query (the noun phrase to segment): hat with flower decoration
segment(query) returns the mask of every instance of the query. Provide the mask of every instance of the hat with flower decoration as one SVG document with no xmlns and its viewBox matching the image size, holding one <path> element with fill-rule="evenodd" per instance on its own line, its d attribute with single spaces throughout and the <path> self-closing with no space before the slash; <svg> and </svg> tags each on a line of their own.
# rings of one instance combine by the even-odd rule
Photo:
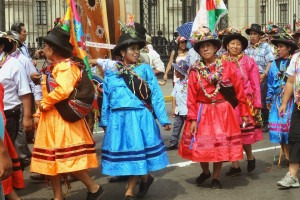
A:
<svg viewBox="0 0 300 200">
<path fill-rule="evenodd" d="M 279 27 L 277 25 L 273 24 L 274 23 L 270 21 L 267 25 L 265 31 L 266 34 L 277 34 L 279 31 Z"/>
<path fill-rule="evenodd" d="M 188 64 L 185 60 L 181 60 L 177 63 L 172 63 L 172 65 L 175 69 L 176 70 L 180 73 L 185 76 L 188 76 L 189 65 Z"/>
<path fill-rule="evenodd" d="M 14 37 L 10 37 L 6 32 L 1 32 L 0 30 L 0 44 L 4 44 L 4 48 L 3 51 L 7 53 L 12 51 L 14 47 L 14 43 L 18 43 L 18 42 Z"/>
<path fill-rule="evenodd" d="M 121 30 L 122 34 L 118 39 L 117 45 L 114 47 L 113 52 L 116 55 L 121 55 L 120 51 L 127 48 L 129 46 L 133 44 L 138 44 L 140 48 L 140 49 L 144 47 L 146 43 L 145 44 L 145 40 L 142 40 L 140 37 L 139 38 L 135 29 L 134 17 L 133 15 L 129 15 L 128 20 L 126 24 L 122 22 L 119 19 L 119 22 L 121 26 Z"/>
<path fill-rule="evenodd" d="M 298 20 L 295 24 L 295 28 L 296 30 L 293 34 L 293 36 L 299 36 L 300 34 L 300 19 L 298 19 Z"/>
<path fill-rule="evenodd" d="M 195 45 L 193 47 L 196 52 L 198 52 L 200 45 L 204 42 L 210 42 L 214 45 L 219 49 L 220 48 L 222 44 L 220 40 L 218 38 L 216 33 L 211 32 L 209 28 L 205 27 L 199 27 L 198 30 L 192 32 L 190 39 L 191 43 Z"/>
<path fill-rule="evenodd" d="M 242 50 L 244 51 L 248 46 L 248 42 L 247 38 L 243 36 L 239 30 L 232 28 L 228 28 L 226 29 L 225 30 L 225 34 L 226 34 L 224 38 L 223 39 L 223 46 L 226 50 L 227 48 L 227 44 L 228 46 L 229 42 L 235 39 L 238 39 L 242 44 Z"/>
<path fill-rule="evenodd" d="M 280 33 L 276 34 L 274 38 L 276 39 L 271 40 L 271 44 L 272 43 L 276 46 L 278 46 L 279 43 L 281 43 L 291 47 L 290 54 L 293 54 L 295 50 L 299 49 L 298 48 L 297 44 L 296 44 L 294 39 L 291 34 L 290 34 L 285 30 L 284 30 Z"/>
</svg>

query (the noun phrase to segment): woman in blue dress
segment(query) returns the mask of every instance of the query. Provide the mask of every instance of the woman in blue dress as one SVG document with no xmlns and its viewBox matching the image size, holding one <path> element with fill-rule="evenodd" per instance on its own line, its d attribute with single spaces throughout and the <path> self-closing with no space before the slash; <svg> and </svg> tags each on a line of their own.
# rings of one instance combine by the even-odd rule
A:
<svg viewBox="0 0 300 200">
<path fill-rule="evenodd" d="M 282 103 L 282 99 L 284 91 L 284 87 L 286 83 L 287 79 L 286 70 L 289 65 L 290 61 L 290 57 L 294 52 L 298 48 L 291 36 L 285 33 L 281 33 L 274 36 L 275 40 L 274 38 L 271 42 L 277 47 L 278 54 L 278 58 L 272 62 L 270 69 L 268 73 L 268 89 L 266 101 L 267 107 L 270 111 L 269 118 L 269 129 L 270 141 L 273 143 L 280 143 L 288 165 L 289 156 L 288 145 L 288 132 L 289 132 L 291 116 L 294 104 L 293 103 L 293 98 L 290 99 L 287 107 L 287 111 L 283 115 L 279 115 L 278 110 Z"/>
<path fill-rule="evenodd" d="M 160 129 L 156 122 L 156 118 L 166 130 L 170 130 L 170 124 L 165 107 L 164 99 L 157 80 L 150 65 L 139 62 L 140 53 L 140 49 L 145 45 L 145 41 L 138 39 L 133 29 L 128 30 L 119 37 L 118 42 L 113 51 L 114 54 L 121 57 L 121 61 L 114 61 L 106 59 L 97 59 L 97 63 L 105 70 L 103 101 L 100 126 L 104 127 L 105 131 L 102 147 L 102 173 L 111 176 L 125 176 L 129 175 L 128 186 L 125 196 L 125 200 L 134 200 L 134 188 L 140 176 L 141 180 L 137 197 L 144 197 L 148 190 L 154 179 L 148 172 L 159 170 L 166 167 L 169 163 L 164 144 L 160 135 Z"/>
</svg>

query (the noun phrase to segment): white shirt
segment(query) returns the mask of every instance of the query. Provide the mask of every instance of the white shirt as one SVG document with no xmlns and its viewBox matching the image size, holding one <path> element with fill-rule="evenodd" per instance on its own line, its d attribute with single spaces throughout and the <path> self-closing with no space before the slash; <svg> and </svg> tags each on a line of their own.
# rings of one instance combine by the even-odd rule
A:
<svg viewBox="0 0 300 200">
<path fill-rule="evenodd" d="M 31 81 L 30 75 L 34 73 L 38 73 L 37 69 L 35 67 L 29 58 L 28 58 L 20 52 L 21 51 L 17 49 L 14 53 L 11 54 L 11 56 L 15 57 L 22 65 L 26 72 L 27 77 L 31 90 L 34 95 L 34 100 L 41 100 L 42 98 L 42 92 L 41 85 L 35 85 L 32 80 Z"/>
<path fill-rule="evenodd" d="M 0 69 L 0 82 L 4 87 L 4 110 L 9 110 L 14 108 L 22 103 L 20 99 L 20 95 L 21 96 L 31 93 L 31 92 L 24 67 L 21 64 L 17 59 L 10 56 L 9 55 L 4 64 Z"/>
<path fill-rule="evenodd" d="M 296 84 L 300 85 L 300 58 L 297 58 L 300 56 L 300 52 L 294 54 L 286 71 L 286 74 L 289 76 L 295 76 L 294 91 L 294 97 L 295 95 L 294 101 L 296 102 L 299 97 L 299 95 L 297 91 Z"/>
<path fill-rule="evenodd" d="M 176 98 L 176 103 L 175 114 L 180 115 L 187 115 L 188 111 L 187 106 L 187 88 L 188 82 L 186 78 L 185 79 L 181 81 L 179 79 L 175 84 L 171 95 Z"/>
<path fill-rule="evenodd" d="M 31 60 L 32 60 L 29 53 L 27 45 L 24 43 L 23 44 L 21 48 L 20 46 L 21 53 L 25 56 Z"/>
<path fill-rule="evenodd" d="M 148 51 L 148 55 L 150 59 L 150 63 L 148 63 L 152 68 L 164 73 L 165 71 L 165 66 L 161 59 L 159 54 L 153 49 L 148 47 L 149 53 Z"/>
</svg>

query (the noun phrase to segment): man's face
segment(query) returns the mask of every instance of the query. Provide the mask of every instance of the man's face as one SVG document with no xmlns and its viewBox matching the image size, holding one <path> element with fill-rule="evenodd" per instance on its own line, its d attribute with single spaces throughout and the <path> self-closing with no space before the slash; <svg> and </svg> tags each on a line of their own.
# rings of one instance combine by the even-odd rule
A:
<svg viewBox="0 0 300 200">
<path fill-rule="evenodd" d="M 26 39 L 28 34 L 26 29 L 24 25 L 23 27 L 22 25 L 20 34 L 19 38 L 22 43 L 25 42 Z"/>
<path fill-rule="evenodd" d="M 250 34 L 250 42 L 251 44 L 255 44 L 259 42 L 260 38 L 261 35 L 258 33 L 254 31 L 251 31 Z"/>
</svg>

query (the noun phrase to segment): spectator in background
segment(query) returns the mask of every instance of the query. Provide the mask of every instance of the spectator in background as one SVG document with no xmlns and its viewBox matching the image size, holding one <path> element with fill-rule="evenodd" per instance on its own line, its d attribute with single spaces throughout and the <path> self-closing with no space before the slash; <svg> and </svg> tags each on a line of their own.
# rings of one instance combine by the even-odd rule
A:
<svg viewBox="0 0 300 200">
<path fill-rule="evenodd" d="M 31 59 L 28 49 L 27 45 L 25 43 L 28 34 L 26 28 L 25 29 L 25 24 L 21 22 L 18 22 L 11 25 L 11 31 L 16 31 L 19 35 L 19 39 L 20 41 L 23 45 L 20 49 L 22 53 L 23 54 L 30 59 Z"/>
<path fill-rule="evenodd" d="M 164 73 L 165 72 L 165 68 L 164 64 L 161 59 L 160 56 L 153 48 L 151 40 L 151 36 L 147 35 L 146 36 L 146 46 L 148 50 L 149 62 L 148 64 L 152 67 L 153 70 L 156 75 L 160 73 Z"/>
</svg>

